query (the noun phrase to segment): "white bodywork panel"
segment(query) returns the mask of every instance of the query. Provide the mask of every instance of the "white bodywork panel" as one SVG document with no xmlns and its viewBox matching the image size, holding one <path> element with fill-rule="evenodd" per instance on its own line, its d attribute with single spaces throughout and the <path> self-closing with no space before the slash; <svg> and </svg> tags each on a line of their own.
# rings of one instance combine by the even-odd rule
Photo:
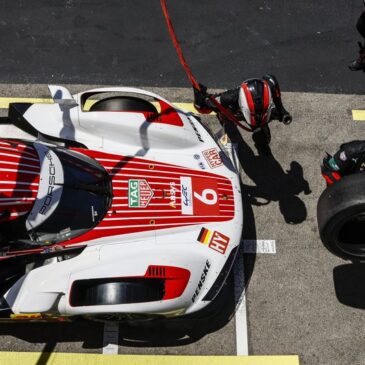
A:
<svg viewBox="0 0 365 365">
<path fill-rule="evenodd" d="M 33 127 L 46 136 L 76 141 L 90 149 L 131 156 L 137 156 L 151 160 L 182 166 L 200 171 L 209 171 L 223 176 L 231 181 L 234 195 L 234 218 L 228 221 L 202 224 L 116 236 L 103 237 L 87 242 L 87 247 L 82 253 L 71 259 L 63 261 L 51 260 L 48 264 L 32 270 L 23 277 L 6 293 L 5 298 L 14 313 L 57 313 L 61 315 L 84 315 L 102 313 L 157 313 L 169 316 L 197 311 L 209 303 L 202 300 L 217 278 L 232 250 L 238 246 L 242 235 L 243 217 L 239 177 L 236 167 L 203 126 L 192 114 L 177 110 L 183 126 L 147 122 L 143 113 L 130 112 L 91 112 L 82 110 L 82 96 L 87 92 L 71 95 L 66 88 L 51 85 L 50 90 L 54 99 L 62 102 L 51 104 L 34 104 L 24 113 L 24 117 Z M 83 279 L 143 276 L 150 264 L 173 266 L 188 269 L 191 274 L 186 288 L 180 297 L 168 300 L 134 304 L 88 306 L 82 307 L 72 307 L 70 303 L 70 293 L 73 281 Z M 197 237 L 203 227 L 209 230 L 222 232 L 229 237 L 229 245 L 224 255 L 211 249 L 205 245 L 197 243 Z M 175 109 L 168 101 L 153 93 L 133 88 L 116 87 L 90 90 L 86 93 L 118 92 L 149 96 L 157 100 L 161 100 Z M 211 168 L 203 152 L 213 148 L 217 148 L 223 163 L 219 166 Z M 1 126 L 0 133 L 6 128 L 12 128 Z M 196 295 L 198 285 L 202 287 Z M 204 282 L 200 283 L 204 272 Z M 205 269 L 209 261 L 209 270 Z"/>
</svg>

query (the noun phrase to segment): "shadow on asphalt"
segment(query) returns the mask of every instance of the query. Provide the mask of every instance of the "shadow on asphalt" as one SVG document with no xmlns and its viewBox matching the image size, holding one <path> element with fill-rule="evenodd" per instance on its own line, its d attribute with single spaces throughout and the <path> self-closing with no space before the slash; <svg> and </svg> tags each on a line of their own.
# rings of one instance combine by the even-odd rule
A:
<svg viewBox="0 0 365 365">
<path fill-rule="evenodd" d="M 298 224 L 304 222 L 307 216 L 307 210 L 305 204 L 298 196 L 302 191 L 306 195 L 312 194 L 308 182 L 304 179 L 302 166 L 296 161 L 291 161 L 289 170 L 284 170 L 280 164 L 271 153 L 270 148 L 267 155 L 260 154 L 255 154 L 242 137 L 236 126 L 231 123 L 227 125 L 226 131 L 232 142 L 237 144 L 238 148 L 238 157 L 241 165 L 245 173 L 252 181 L 255 185 L 245 185 L 246 196 L 250 199 L 251 204 L 257 206 L 261 206 L 269 204 L 272 202 L 278 202 L 280 211 L 287 224 Z"/>
<path fill-rule="evenodd" d="M 341 265 L 334 268 L 333 272 L 333 276 L 336 295 L 339 302 L 347 306 L 360 309 L 365 309 L 365 264 L 355 264 L 349 263 L 347 264 Z"/>
</svg>

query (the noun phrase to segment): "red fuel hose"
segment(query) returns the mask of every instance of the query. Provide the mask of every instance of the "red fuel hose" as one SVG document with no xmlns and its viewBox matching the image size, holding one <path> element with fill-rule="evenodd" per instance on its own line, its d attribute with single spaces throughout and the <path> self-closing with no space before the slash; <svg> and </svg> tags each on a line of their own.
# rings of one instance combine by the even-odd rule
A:
<svg viewBox="0 0 365 365">
<path fill-rule="evenodd" d="M 164 16 L 172 42 L 174 46 L 178 56 L 181 64 L 193 87 L 201 92 L 201 88 L 199 84 L 192 73 L 192 72 L 184 57 L 180 44 L 177 39 L 166 4 L 166 0 L 160 0 L 160 2 Z M 221 105 L 214 96 L 210 95 L 209 98 L 215 105 L 220 112 L 229 120 L 233 122 L 238 126 L 247 131 L 253 131 L 245 126 L 226 108 Z"/>
</svg>

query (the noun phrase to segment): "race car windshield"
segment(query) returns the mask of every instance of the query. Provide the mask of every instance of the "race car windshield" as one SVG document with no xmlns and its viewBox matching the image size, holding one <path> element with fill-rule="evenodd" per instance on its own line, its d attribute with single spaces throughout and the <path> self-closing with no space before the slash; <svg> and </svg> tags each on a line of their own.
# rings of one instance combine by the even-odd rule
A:
<svg viewBox="0 0 365 365">
<path fill-rule="evenodd" d="M 112 193 L 111 181 L 107 172 L 98 162 L 89 157 L 78 152 L 59 147 L 55 148 L 38 143 L 34 143 L 41 162 L 41 174 L 37 199 L 26 221 L 26 228 L 32 241 L 40 245 L 47 245 L 69 240 L 88 231 L 97 225 L 103 218 L 111 205 Z"/>
</svg>

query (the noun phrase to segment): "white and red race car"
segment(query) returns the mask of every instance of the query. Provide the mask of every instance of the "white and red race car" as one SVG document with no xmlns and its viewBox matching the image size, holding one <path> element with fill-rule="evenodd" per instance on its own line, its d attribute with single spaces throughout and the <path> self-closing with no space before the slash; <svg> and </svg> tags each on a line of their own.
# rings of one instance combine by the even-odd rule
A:
<svg viewBox="0 0 365 365">
<path fill-rule="evenodd" d="M 8 137 L 0 140 L 0 317 L 5 318 L 41 318 L 84 316 L 94 318 L 106 316 L 122 319 L 160 315 L 168 317 L 195 312 L 203 308 L 213 300 L 224 283 L 233 263 L 241 237 L 243 220 L 239 176 L 234 164 L 212 135 L 193 114 L 183 112 L 156 94 L 133 88 L 107 88 L 90 90 L 72 96 L 65 87 L 49 86 L 54 103 L 46 104 L 10 103 L 8 122 L 0 126 L 0 134 Z"/>
</svg>

